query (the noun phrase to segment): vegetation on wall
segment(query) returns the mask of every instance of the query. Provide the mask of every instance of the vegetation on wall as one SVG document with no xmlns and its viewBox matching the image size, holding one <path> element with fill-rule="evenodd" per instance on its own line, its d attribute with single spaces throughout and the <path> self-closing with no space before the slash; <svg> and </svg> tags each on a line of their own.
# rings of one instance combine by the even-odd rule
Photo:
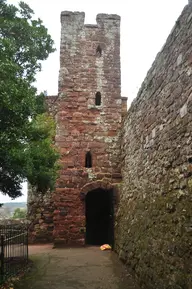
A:
<svg viewBox="0 0 192 289">
<path fill-rule="evenodd" d="M 129 110 L 122 129 L 121 150 L 123 185 L 120 196 L 121 197 L 116 219 L 115 227 L 116 249 L 121 259 L 134 270 L 142 288 L 153 289 L 192 289 L 192 154 L 192 112 L 191 73 L 187 73 L 191 67 L 192 43 L 192 7 L 190 3 L 183 10 L 174 27 L 165 44 L 157 56 L 146 76 L 136 98 Z"/>
<path fill-rule="evenodd" d="M 136 274 L 139 280 L 141 286 L 150 289 L 154 288 L 165 289 L 186 289 L 191 288 L 192 254 L 191 203 L 191 197 L 188 195 L 178 195 L 178 192 L 171 191 L 163 196 L 158 196 L 155 198 L 137 199 L 137 203 L 133 206 L 133 202 L 130 202 L 130 207 L 126 206 L 121 210 L 129 210 L 131 214 L 122 225 L 124 231 L 120 233 L 123 241 L 122 246 L 124 250 L 120 251 L 120 258 L 128 264 Z M 191 192 L 190 187 L 188 192 Z"/>
</svg>

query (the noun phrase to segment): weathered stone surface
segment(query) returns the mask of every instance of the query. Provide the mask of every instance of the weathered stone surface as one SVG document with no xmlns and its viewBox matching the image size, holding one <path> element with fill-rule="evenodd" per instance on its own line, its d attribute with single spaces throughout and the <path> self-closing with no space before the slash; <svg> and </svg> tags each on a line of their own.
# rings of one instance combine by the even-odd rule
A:
<svg viewBox="0 0 192 289">
<path fill-rule="evenodd" d="M 73 12 L 63 11 L 61 15 L 61 36 L 60 57 L 59 90 L 58 96 L 46 97 L 50 112 L 55 116 L 57 124 L 55 142 L 61 154 L 61 168 L 56 190 L 54 194 L 48 196 L 49 202 L 48 206 L 44 205 L 44 200 L 37 198 L 34 204 L 30 203 L 32 219 L 32 234 L 37 241 L 42 236 L 51 238 L 51 229 L 47 234 L 43 233 L 47 226 L 51 226 L 51 220 L 53 216 L 53 239 L 55 243 L 72 244 L 76 243 L 85 244 L 85 232 L 79 228 L 85 228 L 85 201 L 81 195 L 82 189 L 88 184 L 92 185 L 88 188 L 112 188 L 114 183 L 121 182 L 120 166 L 119 162 L 120 149 L 119 134 L 122 118 L 126 108 L 126 98 L 121 99 L 120 58 L 120 17 L 116 15 L 98 14 L 97 19 L 97 25 L 84 25 L 85 14 L 81 12 Z M 92 153 L 92 168 L 85 168 L 86 152 Z M 39 207 L 45 209 L 50 207 L 50 214 L 48 220 L 39 211 Z M 101 94 L 101 105 L 96 104 L 96 92 Z"/>
<path fill-rule="evenodd" d="M 61 39 L 60 58 L 61 64 L 59 78 L 59 98 L 58 103 L 56 144 L 57 144 L 62 154 L 62 162 L 63 168 L 57 184 L 57 189 L 54 198 L 55 209 L 54 214 L 54 238 L 55 242 L 59 242 L 63 241 L 69 244 L 77 242 L 84 243 L 85 231 L 79 229 L 85 226 L 85 221 L 84 202 L 80 196 L 81 188 L 91 181 L 97 185 L 103 186 L 102 179 L 107 175 L 109 183 L 113 182 L 112 173 L 120 173 L 119 160 L 119 153 L 118 130 L 121 125 L 121 112 L 120 69 L 120 16 L 100 14 L 97 17 L 97 26 L 84 25 L 84 20 L 85 14 L 80 12 L 74 13 L 64 11 L 61 15 Z M 92 156 L 92 168 L 85 168 L 85 156 L 89 150 Z M 101 105 L 95 105 L 96 92 L 101 92 Z M 99 178 L 101 180 L 100 185 L 96 182 Z M 60 208 L 65 208 L 63 214 Z M 100 46 L 100 55 L 97 50 Z"/>
<path fill-rule="evenodd" d="M 38 196 L 29 184 L 28 193 L 28 219 L 30 220 L 29 231 L 29 242 L 32 243 L 39 243 L 52 242 L 53 240 L 53 218 L 54 204 L 52 200 L 53 195 L 49 192 L 43 195 L 38 193 Z"/>
<path fill-rule="evenodd" d="M 120 258 L 132 267 L 141 283 L 149 289 L 192 289 L 192 270 L 192 157 L 192 7 L 190 3 L 177 21 L 163 49 L 157 56 L 137 96 L 128 112 L 126 114 L 126 98 L 120 98 L 120 73 L 119 38 L 120 18 L 116 15 L 98 14 L 97 25 L 84 25 L 84 12 L 61 12 L 61 64 L 59 76 L 59 96 L 48 97 L 47 100 L 50 111 L 56 117 L 57 127 L 55 141 L 61 153 L 61 170 L 55 193 L 28 200 L 32 222 L 31 227 L 31 235 L 33 241 L 52 240 L 58 244 L 85 244 L 85 198 L 87 193 L 95 188 L 114 189 L 114 198 L 117 204 L 115 226 L 115 246 Z M 88 151 L 92 153 L 92 168 L 85 168 L 85 156 Z M 101 92 L 101 105 L 95 105 L 95 96 L 97 92 Z M 121 148 L 118 144 L 121 138 Z M 120 132 L 123 119 L 123 127 Z M 121 183 L 121 171 L 123 178 Z"/>
<path fill-rule="evenodd" d="M 191 233 L 192 221 L 192 178 L 191 165 L 192 143 L 192 58 L 192 12 L 191 5 L 187 5 L 179 18 L 165 45 L 155 60 L 145 79 L 137 96 L 127 114 L 122 133 L 122 169 L 123 183 L 121 189 L 120 202 L 116 218 L 115 234 L 116 238 L 116 249 L 122 259 L 134 269 L 142 285 L 149 289 L 181 288 L 192 288 L 192 237 Z"/>
</svg>

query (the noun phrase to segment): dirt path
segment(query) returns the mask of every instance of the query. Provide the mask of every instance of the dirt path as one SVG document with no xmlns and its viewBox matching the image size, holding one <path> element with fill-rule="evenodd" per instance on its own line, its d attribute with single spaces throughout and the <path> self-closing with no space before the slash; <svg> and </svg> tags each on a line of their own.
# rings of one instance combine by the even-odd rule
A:
<svg viewBox="0 0 192 289">
<path fill-rule="evenodd" d="M 34 246 L 30 247 L 30 251 L 31 259 L 35 262 L 35 267 L 32 271 L 15 289 L 92 289 L 138 289 L 133 279 L 114 253 L 109 251 L 102 251 L 97 247 L 62 249 L 54 249 L 50 246 L 46 245 L 47 246 Z"/>
</svg>

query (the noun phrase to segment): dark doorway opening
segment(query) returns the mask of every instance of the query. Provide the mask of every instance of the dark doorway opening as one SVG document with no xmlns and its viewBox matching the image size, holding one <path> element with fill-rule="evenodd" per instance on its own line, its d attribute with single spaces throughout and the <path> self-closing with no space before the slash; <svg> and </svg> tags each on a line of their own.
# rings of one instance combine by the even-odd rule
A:
<svg viewBox="0 0 192 289">
<path fill-rule="evenodd" d="M 92 245 L 96 245 L 109 244 L 113 247 L 113 232 L 114 228 L 113 223 L 113 190 L 104 190 L 100 188 L 88 192 L 86 196 L 86 244 Z"/>
</svg>

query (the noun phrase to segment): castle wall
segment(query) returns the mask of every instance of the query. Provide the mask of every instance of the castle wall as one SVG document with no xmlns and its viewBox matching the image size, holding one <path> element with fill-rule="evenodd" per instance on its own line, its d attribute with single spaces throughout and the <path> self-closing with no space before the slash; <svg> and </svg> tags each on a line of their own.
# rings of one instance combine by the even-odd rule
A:
<svg viewBox="0 0 192 289">
<path fill-rule="evenodd" d="M 61 166 L 60 177 L 57 183 L 56 193 L 52 196 L 55 207 L 53 219 L 54 223 L 53 239 L 55 243 L 70 244 L 85 244 L 85 202 L 82 197 L 83 189 L 88 183 L 93 184 L 89 187 L 105 186 L 106 183 L 111 184 L 119 182 L 121 178 L 119 163 L 119 157 L 120 149 L 118 133 L 121 123 L 121 114 L 122 108 L 120 74 L 120 17 L 116 15 L 99 14 L 97 17 L 97 25 L 84 25 L 84 13 L 78 12 L 61 12 L 61 36 L 60 59 L 59 87 L 58 110 L 56 116 L 57 127 L 55 140 L 61 154 Z M 85 157 L 88 150 L 92 156 L 92 168 L 85 168 Z M 98 91 L 101 95 L 101 105 L 95 105 L 95 96 Z"/>
<path fill-rule="evenodd" d="M 53 198 L 54 192 L 48 192 L 43 194 L 39 193 L 38 195 L 34 187 L 33 189 L 29 183 L 28 185 L 28 193 L 27 206 L 28 208 L 27 217 L 30 221 L 29 232 L 29 243 L 42 243 L 53 242 L 53 231 L 54 227 L 53 220 L 53 215 L 55 208 L 54 201 L 53 203 Z M 58 106 L 57 102 L 58 96 L 50 96 L 46 99 L 46 103 L 48 107 L 50 114 L 54 116 L 57 112 Z"/>
<path fill-rule="evenodd" d="M 192 4 L 185 7 L 161 51 L 157 56 L 142 85 L 137 97 L 133 102 L 127 114 L 122 133 L 122 142 L 121 146 L 122 152 L 122 175 L 123 179 L 120 202 L 117 215 L 115 230 L 116 234 L 115 245 L 121 259 L 131 266 L 141 283 L 149 289 L 180 288 L 191 288 L 192 260 L 192 167 Z"/>
<path fill-rule="evenodd" d="M 40 193 L 38 194 L 34 191 L 33 190 L 29 184 L 28 187 L 28 198 L 27 202 L 28 212 L 28 219 L 30 220 L 29 231 L 29 243 L 42 243 L 53 242 L 53 214 L 55 207 L 54 208 L 54 204 L 52 201 L 52 193 L 48 192 L 45 194 Z"/>
</svg>

